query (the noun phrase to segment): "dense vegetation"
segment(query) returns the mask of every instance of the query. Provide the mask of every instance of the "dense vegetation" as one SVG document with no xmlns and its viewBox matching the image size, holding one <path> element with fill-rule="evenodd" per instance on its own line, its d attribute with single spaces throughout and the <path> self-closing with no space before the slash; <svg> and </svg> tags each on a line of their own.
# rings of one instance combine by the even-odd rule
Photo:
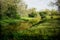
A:
<svg viewBox="0 0 60 40">
<path fill-rule="evenodd" d="M 54 9 L 50 10 L 46 9 L 47 10 L 41 11 L 36 11 L 34 8 L 26 10 L 26 6 L 25 4 L 23 8 L 23 6 L 20 6 L 24 4 L 22 4 L 19 6 L 16 4 L 20 3 L 18 2 L 19 0 L 14 1 L 14 0 L 9 1 L 11 0 L 2 0 L 4 1 L 0 0 L 1 4 L 0 2 L 0 8 L 1 6 L 0 11 L 0 26 L 1 30 L 0 28 L 1 32 L 0 31 L 1 35 L 0 36 L 1 36 L 0 40 L 58 40 L 60 36 L 59 37 L 60 33 L 60 27 L 59 23 L 60 25 L 59 19 L 60 21 L 60 16 L 58 15 L 58 11 L 56 10 L 52 10 Z M 19 1 L 21 2 L 23 1 Z M 20 8 L 22 9 L 19 9 Z"/>
</svg>

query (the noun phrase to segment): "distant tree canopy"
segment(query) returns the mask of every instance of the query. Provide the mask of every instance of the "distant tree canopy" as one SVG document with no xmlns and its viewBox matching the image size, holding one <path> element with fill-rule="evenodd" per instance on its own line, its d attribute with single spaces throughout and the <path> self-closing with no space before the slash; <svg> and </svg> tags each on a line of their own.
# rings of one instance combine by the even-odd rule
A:
<svg viewBox="0 0 60 40">
<path fill-rule="evenodd" d="M 32 12 L 33 13 L 29 14 L 29 17 L 36 17 L 38 15 Z"/>
<path fill-rule="evenodd" d="M 60 12 L 60 0 L 57 0 L 58 11 Z"/>
<path fill-rule="evenodd" d="M 46 17 L 46 12 L 39 12 L 40 15 L 42 19 Z"/>
<path fill-rule="evenodd" d="M 55 2 L 51 2 L 52 6 L 55 5 L 58 7 L 58 11 L 60 12 L 60 0 L 54 0 L 57 2 L 53 3 Z"/>
</svg>

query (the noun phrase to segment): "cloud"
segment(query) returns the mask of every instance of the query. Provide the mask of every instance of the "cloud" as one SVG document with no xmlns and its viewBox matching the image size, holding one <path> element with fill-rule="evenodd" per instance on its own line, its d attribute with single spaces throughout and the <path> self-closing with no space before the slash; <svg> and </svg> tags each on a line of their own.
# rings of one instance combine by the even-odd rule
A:
<svg viewBox="0 0 60 40">
<path fill-rule="evenodd" d="M 32 8 L 33 7 L 37 9 L 38 10 L 46 9 L 50 9 L 54 8 L 55 9 L 54 7 L 50 7 L 48 6 L 49 2 L 53 1 L 51 0 L 25 0 L 25 2 L 28 6 L 28 8 Z"/>
</svg>

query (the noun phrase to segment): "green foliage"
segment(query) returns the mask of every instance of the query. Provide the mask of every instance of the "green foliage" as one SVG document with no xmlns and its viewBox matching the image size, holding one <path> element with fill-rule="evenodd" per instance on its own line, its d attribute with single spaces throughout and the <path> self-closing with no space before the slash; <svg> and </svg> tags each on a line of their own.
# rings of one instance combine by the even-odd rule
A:
<svg viewBox="0 0 60 40">
<path fill-rule="evenodd" d="M 6 40 L 13 39 L 14 36 L 13 35 L 14 32 L 17 32 L 20 25 L 20 20 L 12 19 L 8 19 L 10 20 L 4 20 L 0 21 L 0 23 L 1 27 L 0 25 L 1 31 L 1 39 L 0 40 Z"/>
<path fill-rule="evenodd" d="M 17 11 L 15 7 L 8 7 L 8 9 L 5 13 L 5 17 L 6 16 L 9 18 L 19 19 L 20 17 L 17 13 Z"/>
<path fill-rule="evenodd" d="M 57 39 L 58 40 L 58 34 L 60 29 L 56 28 L 58 25 L 57 25 L 57 20 L 52 20 L 52 21 L 51 20 L 47 20 L 46 22 L 43 23 L 42 24 L 36 26 L 36 27 L 33 27 L 26 30 L 22 30 L 19 32 L 20 33 L 20 36 L 18 38 L 21 38 L 21 40 L 24 39 L 24 40 L 28 40 L 29 39 L 29 40 L 33 40 L 33 39 L 35 40 L 38 39 L 38 40 L 42 40 L 43 39 L 43 40 L 54 40 Z M 51 22 L 53 22 L 54 24 L 52 25 Z M 49 21 L 47 22 L 47 21 Z M 56 23 L 56 24 L 55 23 Z M 54 26 L 55 25 L 55 26 Z M 18 35 L 18 34 L 17 34 Z M 57 37 L 57 38 L 56 38 Z"/>
<path fill-rule="evenodd" d="M 29 14 L 29 17 L 36 17 L 38 15 L 32 12 L 33 13 Z"/>
<path fill-rule="evenodd" d="M 19 0 L 4 0 L 2 1 L 0 0 L 1 4 L 0 5 L 1 8 L 0 9 L 1 13 L 0 13 L 0 26 L 1 26 L 0 28 L 1 28 L 1 39 L 0 40 L 45 40 L 46 39 L 46 40 L 53 40 L 56 36 L 58 37 L 57 35 L 59 34 L 59 29 L 60 27 L 59 27 L 60 25 L 58 25 L 60 22 L 57 21 L 57 20 L 53 20 L 53 19 L 51 19 L 52 16 L 54 19 L 59 18 L 57 16 L 55 16 L 57 14 L 57 11 L 53 10 L 51 12 L 50 10 L 45 10 L 45 11 L 37 12 L 35 9 L 32 9 L 31 11 L 29 10 L 29 12 L 26 11 L 26 9 L 23 8 L 24 6 L 19 6 L 22 7 L 21 10 L 18 10 L 19 8 L 17 9 L 17 4 Z M 22 15 L 22 13 L 28 13 L 27 15 L 30 17 L 24 17 L 23 18 L 22 17 L 20 18 L 20 15 L 18 14 L 18 11 L 20 11 Z M 29 27 L 32 26 L 34 24 L 38 23 L 39 25 L 33 26 L 33 27 Z M 28 28 L 26 30 L 24 28 Z M 50 18 L 49 20 L 48 18 Z M 40 21 L 42 21 L 41 23 Z M 22 28 L 22 30 L 20 30 Z M 29 13 L 29 12 L 31 12 Z M 30 13 L 32 13 L 30 14 Z M 41 15 L 39 16 L 39 15 Z M 57 24 L 57 23 L 59 23 Z M 25 27 L 23 28 L 23 27 Z M 25 14 L 24 14 L 25 15 Z M 29 15 L 28 15 L 29 14 Z M 53 17 L 54 16 L 54 17 Z M 48 18 L 47 18 L 48 17 Z M 50 19 L 51 19 L 51 20 Z M 53 23 L 53 24 L 52 24 Z"/>
<path fill-rule="evenodd" d="M 20 16 L 17 11 L 17 5 L 13 5 L 16 3 L 14 1 L 16 0 L 12 1 L 14 0 L 2 0 L 4 1 L 0 0 L 1 4 L 1 6 L 0 4 L 1 8 L 0 11 L 1 9 L 0 16 L 0 26 L 1 30 L 0 28 L 1 32 L 1 39 L 0 40 L 8 40 L 13 39 L 13 33 L 16 32 L 17 32 L 18 28 L 19 25 L 20 27 Z"/>
<path fill-rule="evenodd" d="M 58 18 L 57 14 L 58 14 L 57 10 L 51 9 L 53 10 L 47 10 L 39 12 L 40 17 L 41 15 L 42 20 L 45 19 L 52 19 L 50 18 L 54 19 Z"/>
<path fill-rule="evenodd" d="M 42 19 L 45 18 L 46 18 L 46 14 L 48 13 L 44 12 L 39 12 L 40 15 Z"/>
</svg>

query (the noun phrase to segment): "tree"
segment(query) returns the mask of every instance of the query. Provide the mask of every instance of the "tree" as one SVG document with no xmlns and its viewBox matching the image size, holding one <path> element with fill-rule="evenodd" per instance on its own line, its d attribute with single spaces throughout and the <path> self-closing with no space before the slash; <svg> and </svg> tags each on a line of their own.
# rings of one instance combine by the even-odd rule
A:
<svg viewBox="0 0 60 40">
<path fill-rule="evenodd" d="M 27 13 L 27 5 L 22 1 L 18 4 L 17 8 L 18 7 L 17 9 L 19 14 L 20 14 L 21 17 L 27 17 L 28 16 Z"/>
<path fill-rule="evenodd" d="M 60 11 L 60 0 L 57 0 L 56 5 L 57 3 L 59 13 Z"/>
<path fill-rule="evenodd" d="M 46 18 L 47 14 L 47 11 L 43 11 L 39 12 L 39 14 L 40 15 L 42 20 Z"/>
<path fill-rule="evenodd" d="M 54 0 L 57 2 L 51 2 L 52 7 L 53 6 L 56 5 L 58 8 L 59 13 L 60 11 L 60 0 Z"/>
<path fill-rule="evenodd" d="M 20 0 L 0 0 L 0 15 L 2 16 L 6 16 L 4 15 L 8 16 L 6 15 L 7 13 L 10 14 L 11 14 L 11 12 L 15 11 L 15 13 L 11 15 L 16 15 L 17 13 L 17 5 L 19 2 L 18 1 Z M 1 18 L 2 18 L 3 17 L 1 17 Z M 8 13 L 8 12 L 9 12 L 9 13 Z"/>
<path fill-rule="evenodd" d="M 17 0 L 0 0 L 0 3 L 1 9 L 0 9 L 2 13 L 3 10 L 3 12 L 7 10 L 8 8 L 8 6 L 16 6 L 17 4 Z"/>
<path fill-rule="evenodd" d="M 0 31 L 1 35 L 1 39 L 0 40 L 14 40 L 14 38 L 13 33 L 18 31 L 17 30 L 17 29 L 20 24 L 19 25 L 20 21 L 19 18 L 20 20 L 20 16 L 17 11 L 17 5 L 19 2 L 19 0 L 0 0 L 0 27 L 1 33 Z M 18 22 L 18 20 L 19 20 L 19 21 Z"/>
<path fill-rule="evenodd" d="M 32 12 L 33 13 L 29 14 L 29 17 L 36 17 L 38 15 Z"/>
<path fill-rule="evenodd" d="M 31 17 L 35 17 L 35 19 L 38 15 L 38 13 L 35 8 L 31 8 L 33 9 L 29 9 L 28 12 L 28 16 Z"/>
</svg>

